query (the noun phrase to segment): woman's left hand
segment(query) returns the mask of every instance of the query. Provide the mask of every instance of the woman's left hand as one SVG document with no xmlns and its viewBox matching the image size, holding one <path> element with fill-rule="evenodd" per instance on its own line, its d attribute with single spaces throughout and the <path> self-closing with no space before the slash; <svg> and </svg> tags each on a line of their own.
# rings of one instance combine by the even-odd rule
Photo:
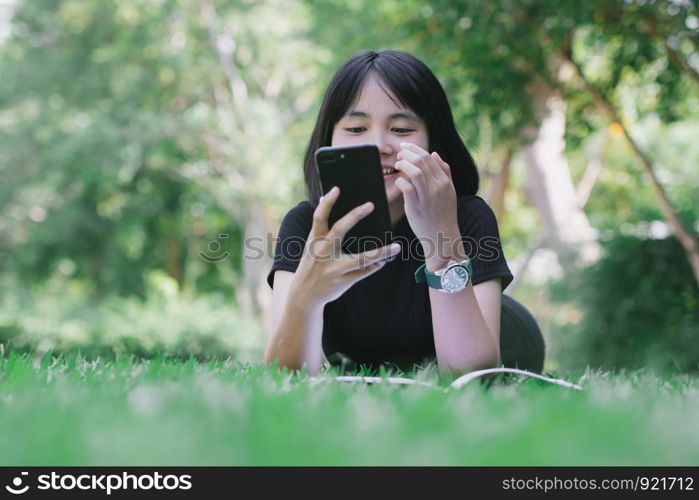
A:
<svg viewBox="0 0 699 500">
<path fill-rule="evenodd" d="M 432 249 L 437 244 L 439 232 L 449 235 L 453 228 L 458 228 L 457 215 L 457 199 L 449 165 L 443 161 L 437 152 L 430 154 L 417 145 L 410 143 L 400 143 L 401 149 L 397 156 L 398 161 L 393 165 L 401 174 L 394 183 L 403 192 L 405 213 L 412 230 L 421 241 L 427 240 L 432 242 Z M 421 243 L 426 251 L 425 243 Z"/>
</svg>

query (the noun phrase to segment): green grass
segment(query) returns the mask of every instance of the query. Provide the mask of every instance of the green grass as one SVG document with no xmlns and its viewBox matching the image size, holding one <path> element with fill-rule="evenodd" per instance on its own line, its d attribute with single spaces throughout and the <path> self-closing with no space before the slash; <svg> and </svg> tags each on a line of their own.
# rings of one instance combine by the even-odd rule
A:
<svg viewBox="0 0 699 500">
<path fill-rule="evenodd" d="M 379 384 L 367 385 L 334 381 L 332 371 L 315 378 L 227 361 L 205 363 L 157 358 L 149 361 L 126 359 L 89 361 L 77 356 L 34 358 L 13 353 L 0 357 L 0 465 L 557 465 L 699 465 L 699 378 L 686 376 L 662 377 L 647 371 L 620 374 L 594 373 L 564 377 L 585 387 L 581 392 L 529 380 L 494 383 L 488 388 L 476 382 L 457 390 Z M 415 375 L 437 385 L 433 372 L 425 371 Z"/>
</svg>

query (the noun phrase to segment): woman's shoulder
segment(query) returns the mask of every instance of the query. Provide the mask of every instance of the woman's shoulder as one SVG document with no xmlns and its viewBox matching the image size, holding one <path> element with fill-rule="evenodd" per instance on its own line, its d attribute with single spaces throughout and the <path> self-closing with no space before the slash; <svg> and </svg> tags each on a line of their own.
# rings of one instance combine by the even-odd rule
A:
<svg viewBox="0 0 699 500">
<path fill-rule="evenodd" d="M 468 194 L 462 194 L 457 196 L 457 200 L 462 203 L 470 203 L 474 202 L 479 203 L 483 203 L 487 205 L 487 203 L 483 198 L 478 195 Z"/>
<path fill-rule="evenodd" d="M 303 200 L 298 203 L 287 212 L 296 216 L 310 216 L 312 217 L 314 210 L 313 206 L 311 204 L 309 200 Z"/>
<path fill-rule="evenodd" d="M 303 200 L 287 211 L 281 222 L 281 227 L 284 228 L 291 226 L 302 229 L 307 227 L 309 230 L 312 225 L 313 214 L 314 210 L 311 204 L 308 200 Z"/>
<path fill-rule="evenodd" d="M 486 201 L 481 197 L 477 195 L 472 195 L 462 195 L 457 198 L 457 207 L 460 212 L 463 211 L 475 216 L 481 217 L 485 216 L 494 215 L 493 211 Z"/>
<path fill-rule="evenodd" d="M 493 210 L 484 199 L 477 195 L 462 195 L 457 198 L 457 215 L 460 227 L 465 234 L 476 233 L 498 233 L 498 228 L 497 219 Z"/>
</svg>

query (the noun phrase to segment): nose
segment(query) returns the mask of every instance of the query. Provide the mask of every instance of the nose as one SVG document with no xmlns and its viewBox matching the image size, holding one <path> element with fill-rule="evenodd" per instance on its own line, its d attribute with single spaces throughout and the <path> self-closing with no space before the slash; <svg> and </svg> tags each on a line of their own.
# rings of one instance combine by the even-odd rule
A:
<svg viewBox="0 0 699 500">
<path fill-rule="evenodd" d="M 382 156 L 389 156 L 393 155 L 396 149 L 397 145 L 393 144 L 391 140 L 390 134 L 383 132 L 378 132 L 375 137 L 375 142 Z"/>
</svg>

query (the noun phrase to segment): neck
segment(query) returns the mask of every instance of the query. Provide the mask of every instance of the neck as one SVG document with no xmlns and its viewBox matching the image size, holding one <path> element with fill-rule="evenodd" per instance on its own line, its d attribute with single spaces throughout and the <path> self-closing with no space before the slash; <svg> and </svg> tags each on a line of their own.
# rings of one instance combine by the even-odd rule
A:
<svg viewBox="0 0 699 500">
<path fill-rule="evenodd" d="M 405 214 L 402 196 L 401 198 L 393 203 L 389 203 L 389 210 L 391 222 L 392 226 L 395 226 L 401 219 Z"/>
</svg>

